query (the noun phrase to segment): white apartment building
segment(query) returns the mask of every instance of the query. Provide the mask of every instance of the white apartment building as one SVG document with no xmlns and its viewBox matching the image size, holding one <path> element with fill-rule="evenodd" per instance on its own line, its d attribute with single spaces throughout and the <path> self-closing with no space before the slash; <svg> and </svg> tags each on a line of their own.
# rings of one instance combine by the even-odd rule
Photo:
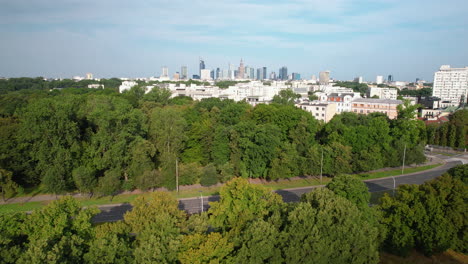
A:
<svg viewBox="0 0 468 264">
<path fill-rule="evenodd" d="M 437 97 L 441 99 L 440 103 L 440 107 L 457 106 L 459 105 L 462 98 L 462 96 L 466 102 L 468 90 L 468 67 L 462 68 L 451 68 L 450 65 L 442 65 L 439 71 L 434 74 L 433 96 Z"/>
<path fill-rule="evenodd" d="M 213 79 L 211 77 L 211 70 L 209 69 L 203 69 L 202 68 L 201 73 L 200 79 L 203 80 L 209 80 Z"/>
<path fill-rule="evenodd" d="M 376 83 L 378 84 L 382 84 L 384 80 L 383 77 L 384 76 L 376 76 Z"/>
<path fill-rule="evenodd" d="M 352 101 L 356 99 L 357 98 L 361 98 L 360 94 L 358 93 L 353 92 L 333 93 L 329 93 L 319 92 L 321 93 L 316 93 L 316 94 L 321 102 L 325 103 L 325 102 L 329 103 L 336 104 L 336 112 L 338 113 L 347 112 L 351 112 L 352 108 Z"/>
<path fill-rule="evenodd" d="M 296 107 L 300 108 L 308 112 L 309 112 L 318 120 L 324 121 L 325 123 L 331 120 L 336 113 L 336 104 L 334 103 L 326 103 L 318 101 L 309 101 L 311 102 L 306 102 L 298 104 L 296 104 Z"/>
<path fill-rule="evenodd" d="M 122 93 L 127 90 L 129 90 L 133 87 L 137 85 L 138 83 L 134 81 L 123 81 L 121 85 L 119 87 L 119 92 Z"/>
<path fill-rule="evenodd" d="M 370 87 L 369 90 L 369 97 L 371 98 L 374 96 L 378 96 L 379 99 L 387 99 L 396 100 L 398 95 L 398 90 L 394 88 L 386 88 L 374 87 Z"/>
</svg>

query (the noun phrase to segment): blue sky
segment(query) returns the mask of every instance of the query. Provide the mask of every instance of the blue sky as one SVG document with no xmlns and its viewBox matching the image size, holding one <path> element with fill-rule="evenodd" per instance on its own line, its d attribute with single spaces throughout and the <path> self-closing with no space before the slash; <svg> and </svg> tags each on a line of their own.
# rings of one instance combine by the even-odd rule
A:
<svg viewBox="0 0 468 264">
<path fill-rule="evenodd" d="M 188 65 L 189 75 L 198 72 L 198 57 L 204 58 L 207 68 L 227 68 L 229 62 L 237 65 L 242 57 L 246 65 L 256 67 L 268 66 L 268 72 L 277 71 L 284 64 L 290 72 L 299 72 L 305 78 L 324 70 L 330 70 L 332 77 L 345 80 L 361 75 L 366 80 L 375 80 L 375 76 L 393 74 L 397 80 L 413 81 L 416 77 L 432 81 L 433 74 L 443 63 L 457 67 L 468 66 L 468 0 L 301 0 L 279 1 L 272 0 L 246 1 L 202 0 L 131 0 L 0 0 L 0 76 L 9 77 L 27 76 L 70 77 L 91 72 L 97 77 L 140 77 L 159 76 L 162 66 L 168 66 L 171 75 L 183 65 Z"/>
</svg>

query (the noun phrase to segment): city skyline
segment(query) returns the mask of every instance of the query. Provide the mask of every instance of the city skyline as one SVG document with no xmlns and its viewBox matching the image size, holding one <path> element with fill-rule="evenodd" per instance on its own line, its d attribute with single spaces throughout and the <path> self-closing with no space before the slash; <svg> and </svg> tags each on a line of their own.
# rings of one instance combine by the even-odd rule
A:
<svg viewBox="0 0 468 264">
<path fill-rule="evenodd" d="M 285 65 L 293 72 L 300 73 L 304 79 L 330 69 L 333 79 L 351 80 L 357 76 L 363 76 L 364 80 L 373 80 L 377 76 L 395 75 L 395 80 L 412 81 L 416 78 L 432 81 L 434 72 L 442 65 L 448 64 L 454 67 L 465 67 L 468 61 L 468 54 L 464 48 L 468 42 L 466 31 L 468 20 L 463 11 L 468 9 L 468 2 L 459 0 L 441 1 L 425 1 L 423 6 L 417 1 L 388 0 L 370 1 L 357 0 L 351 1 L 291 1 L 286 4 L 261 1 L 226 2 L 213 0 L 184 2 L 180 1 L 155 1 L 150 4 L 142 1 L 127 2 L 123 1 L 57 1 L 49 0 L 38 2 L 22 0 L 0 3 L 0 31 L 2 38 L 0 45 L 0 77 L 41 76 L 65 78 L 90 72 L 101 78 L 118 77 L 137 77 L 158 75 L 162 66 L 168 66 L 171 75 L 186 65 L 190 76 L 196 73 L 200 56 L 205 60 L 207 68 L 214 70 L 232 63 L 237 66 L 240 58 L 244 58 L 244 64 L 253 68 L 266 67 L 270 72 Z"/>
</svg>

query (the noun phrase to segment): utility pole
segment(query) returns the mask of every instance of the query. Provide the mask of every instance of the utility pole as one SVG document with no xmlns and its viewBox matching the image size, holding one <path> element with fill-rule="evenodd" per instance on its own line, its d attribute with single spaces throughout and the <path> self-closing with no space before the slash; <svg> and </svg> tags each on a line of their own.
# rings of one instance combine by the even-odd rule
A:
<svg viewBox="0 0 468 264">
<path fill-rule="evenodd" d="M 178 171 L 178 159 L 177 157 L 175 161 L 176 163 L 176 189 L 178 194 L 179 192 L 179 186 L 178 181 L 179 183 L 178 178 L 179 178 Z"/>
<path fill-rule="evenodd" d="M 406 153 L 406 144 L 405 142 L 404 151 L 404 152 L 402 164 L 402 175 L 404 172 L 405 161 Z"/>
<path fill-rule="evenodd" d="M 320 184 L 322 184 L 322 180 L 323 164 L 323 156 L 324 152 L 323 154 L 324 150 L 322 145 L 321 163 L 320 176 Z"/>
</svg>

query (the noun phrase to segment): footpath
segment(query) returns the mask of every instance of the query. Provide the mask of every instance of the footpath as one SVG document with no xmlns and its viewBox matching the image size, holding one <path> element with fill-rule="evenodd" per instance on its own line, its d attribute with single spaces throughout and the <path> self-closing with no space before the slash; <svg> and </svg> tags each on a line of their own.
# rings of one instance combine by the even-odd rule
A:
<svg viewBox="0 0 468 264">
<path fill-rule="evenodd" d="M 34 202 L 39 202 L 50 201 L 55 200 L 61 197 L 70 196 L 76 198 L 86 198 L 90 196 L 88 194 L 74 193 L 61 195 L 45 194 L 41 194 L 33 196 L 27 196 L 15 197 L 5 200 L 7 201 L 0 200 L 0 205 L 9 204 L 21 203 Z M 424 164 L 414 165 L 409 165 L 404 168 L 411 168 L 432 165 L 443 163 L 456 159 L 461 160 L 464 164 L 468 164 L 468 155 L 458 155 L 450 157 L 444 157 L 441 155 L 431 153 L 426 155 L 428 159 Z M 145 192 L 139 190 L 135 190 L 133 191 L 123 192 L 117 195 L 128 194 L 140 194 Z M 195 189 L 204 188 L 198 184 L 197 185 L 183 186 L 184 189 Z M 366 173 L 378 172 L 399 169 L 394 167 L 392 168 L 385 168 L 373 171 L 367 172 Z M 251 179 L 250 182 L 256 184 L 261 184 L 266 182 L 265 180 L 255 179 Z M 294 177 L 287 180 L 293 181 L 296 179 L 303 179 L 306 177 Z M 318 176 L 310 176 L 311 179 L 316 179 Z"/>
</svg>

